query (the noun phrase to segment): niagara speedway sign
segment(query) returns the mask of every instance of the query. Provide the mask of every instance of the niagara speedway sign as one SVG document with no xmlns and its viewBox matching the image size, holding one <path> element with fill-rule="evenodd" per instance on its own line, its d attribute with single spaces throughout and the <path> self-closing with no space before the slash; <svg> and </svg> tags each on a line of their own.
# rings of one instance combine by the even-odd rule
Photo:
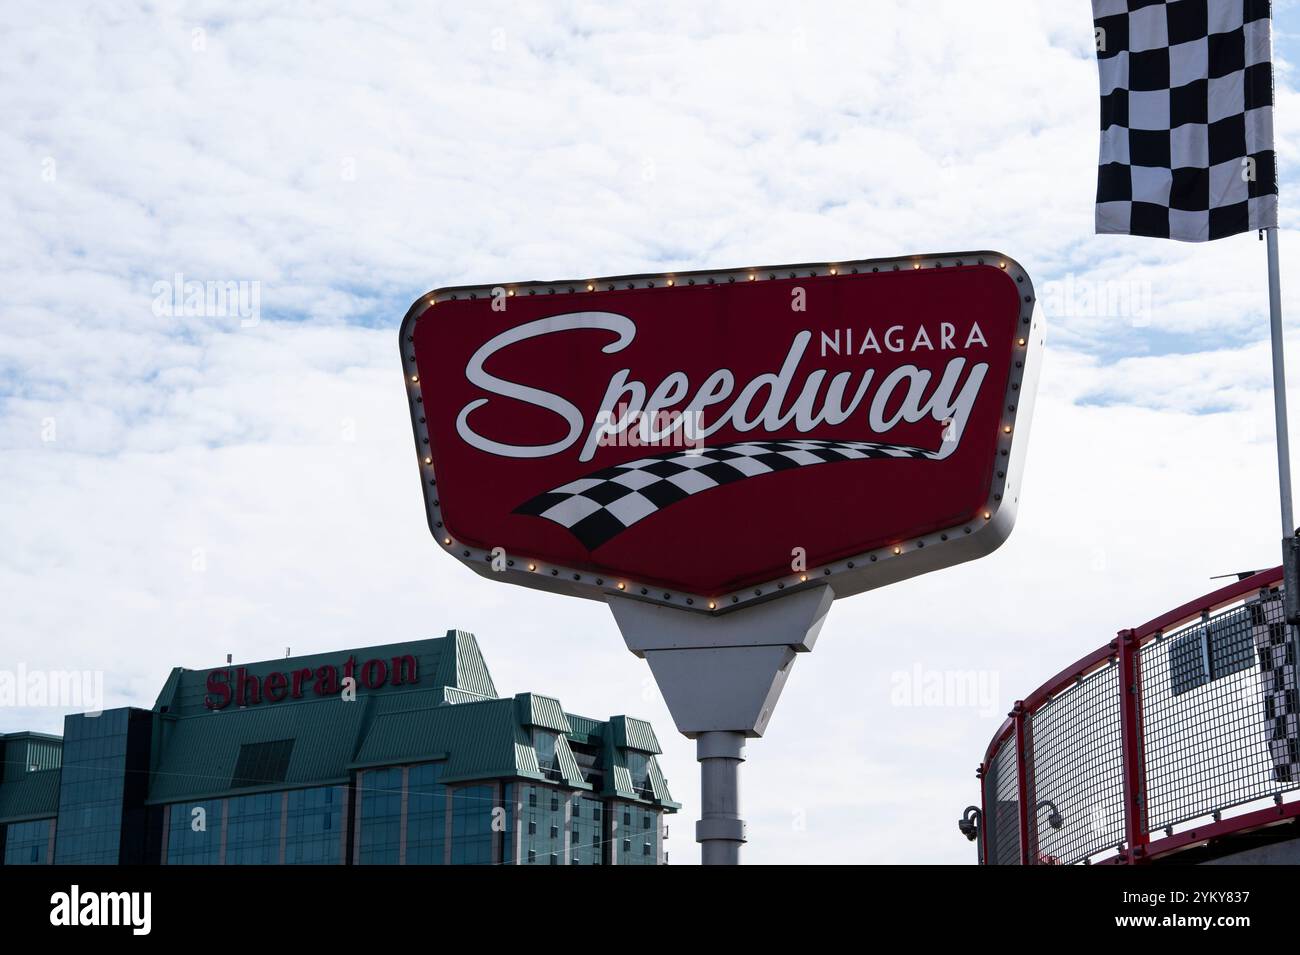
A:
<svg viewBox="0 0 1300 955">
<path fill-rule="evenodd" d="M 1006 539 L 1014 519 L 1042 334 L 1030 279 L 1018 264 L 997 252 L 975 252 L 851 262 L 438 289 L 414 302 L 401 328 L 401 351 L 430 527 L 441 547 L 486 576 L 587 597 L 630 596 L 696 611 L 718 613 L 803 587 L 826 583 L 841 597 L 986 554 Z"/>
</svg>

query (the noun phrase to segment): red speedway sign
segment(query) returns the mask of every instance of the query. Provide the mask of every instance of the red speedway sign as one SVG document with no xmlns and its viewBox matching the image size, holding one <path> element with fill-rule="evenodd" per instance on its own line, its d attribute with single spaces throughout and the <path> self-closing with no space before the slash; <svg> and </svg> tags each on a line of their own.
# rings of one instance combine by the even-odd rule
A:
<svg viewBox="0 0 1300 955">
<path fill-rule="evenodd" d="M 989 553 L 1005 539 L 1013 522 L 1042 329 L 1029 276 L 999 252 L 976 252 L 852 262 L 439 289 L 415 302 L 401 325 L 401 347 L 430 527 L 445 550 L 490 577 L 598 599 L 613 593 L 717 613 L 813 583 L 828 583 L 840 597 Z"/>
</svg>

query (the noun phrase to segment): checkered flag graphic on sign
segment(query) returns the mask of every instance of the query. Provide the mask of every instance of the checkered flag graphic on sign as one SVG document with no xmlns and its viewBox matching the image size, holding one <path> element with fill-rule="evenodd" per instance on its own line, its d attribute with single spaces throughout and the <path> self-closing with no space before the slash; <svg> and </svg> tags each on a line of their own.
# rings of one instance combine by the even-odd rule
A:
<svg viewBox="0 0 1300 955">
<path fill-rule="evenodd" d="M 1300 702 L 1297 692 L 1297 677 L 1294 642 L 1290 639 L 1282 595 L 1275 590 L 1247 603 L 1250 609 L 1253 638 L 1259 661 L 1259 681 L 1263 702 L 1267 744 L 1272 762 L 1275 780 L 1279 782 L 1294 782 L 1300 779 Z"/>
<path fill-rule="evenodd" d="M 941 460 L 952 448 L 933 453 L 920 448 L 862 441 L 798 440 L 739 442 L 706 449 L 674 451 L 603 469 L 533 498 L 516 508 L 515 512 L 544 518 L 567 528 L 589 551 L 596 549 L 641 520 L 695 494 L 757 476 L 814 465 L 857 460 L 896 458 Z"/>
<path fill-rule="evenodd" d="M 1096 207 L 1096 232 L 1204 241 L 1276 226 L 1278 189 L 1274 148 L 1270 5 L 1266 0 L 1092 0 L 1101 96 L 1101 139 Z"/>
</svg>

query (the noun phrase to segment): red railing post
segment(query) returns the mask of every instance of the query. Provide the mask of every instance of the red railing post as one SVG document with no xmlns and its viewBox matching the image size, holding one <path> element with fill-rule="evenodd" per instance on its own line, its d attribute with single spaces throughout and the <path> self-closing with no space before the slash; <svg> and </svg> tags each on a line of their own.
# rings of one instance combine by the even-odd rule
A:
<svg viewBox="0 0 1300 955">
<path fill-rule="evenodd" d="M 1028 778 L 1026 753 L 1027 749 L 1027 739 L 1026 726 L 1027 714 L 1022 701 L 1016 701 L 1010 715 L 1014 720 L 1014 739 L 1016 748 L 1017 786 L 1019 808 L 1020 854 L 1022 865 L 1030 865 L 1029 829 L 1031 816 L 1030 801 L 1032 797 L 1032 781 Z"/>
<path fill-rule="evenodd" d="M 1144 847 L 1149 841 L 1145 809 L 1147 801 L 1145 763 L 1143 748 L 1140 642 L 1136 632 L 1130 629 L 1120 631 L 1117 636 L 1116 647 L 1118 654 L 1120 691 L 1125 839 L 1124 859 L 1131 865 L 1144 861 Z"/>
<path fill-rule="evenodd" d="M 989 820 L 985 775 L 986 777 L 987 767 L 985 763 L 980 763 L 977 769 L 976 776 L 979 781 L 980 795 L 980 816 L 979 843 L 981 847 L 980 858 L 980 864 L 985 865 L 990 865 Z"/>
</svg>

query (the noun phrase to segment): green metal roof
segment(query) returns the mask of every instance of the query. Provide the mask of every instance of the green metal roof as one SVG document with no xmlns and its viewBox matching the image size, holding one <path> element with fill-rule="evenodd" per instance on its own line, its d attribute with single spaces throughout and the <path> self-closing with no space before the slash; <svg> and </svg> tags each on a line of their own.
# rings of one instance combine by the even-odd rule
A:
<svg viewBox="0 0 1300 955">
<path fill-rule="evenodd" d="M 474 635 L 461 630 L 450 630 L 442 640 L 449 641 L 455 652 L 444 654 L 441 665 L 436 674 L 438 685 L 454 687 L 490 698 L 497 698 L 497 692 Z"/>
<path fill-rule="evenodd" d="M 633 786 L 630 771 L 623 756 L 620 754 L 615 757 L 611 768 L 613 772 L 607 773 L 607 781 L 612 781 L 610 788 L 613 794 L 625 799 L 635 800 L 639 798 Z"/>
<path fill-rule="evenodd" d="M 556 747 L 556 755 L 562 777 L 569 786 L 576 788 L 592 789 L 591 785 L 584 780 L 583 776 L 565 736 L 561 735 L 557 738 Z"/>
<path fill-rule="evenodd" d="M 599 745 L 603 740 L 606 724 L 602 721 L 569 713 L 564 714 L 570 725 L 570 729 L 567 735 L 572 741 L 588 745 Z"/>
<path fill-rule="evenodd" d="M 515 770 L 510 748 L 513 738 L 512 700 L 483 700 L 453 705 L 428 703 L 414 708 L 389 704 L 376 713 L 355 759 L 358 766 L 407 763 L 427 760 L 433 755 L 450 754 L 454 762 L 444 769 L 444 777 L 450 773 L 461 775 L 479 768 L 509 775 Z"/>
<path fill-rule="evenodd" d="M 541 727 L 563 733 L 570 733 L 571 726 L 558 700 L 553 698 L 531 693 L 522 693 L 515 697 L 518 706 L 520 723 L 524 725 Z"/>
<path fill-rule="evenodd" d="M 61 769 L 46 769 L 24 773 L 21 777 L 7 779 L 0 786 L 0 824 L 43 818 L 54 818 L 58 811 Z"/>
<path fill-rule="evenodd" d="M 681 805 L 673 801 L 665 778 L 655 756 L 661 752 L 657 738 L 648 722 L 624 716 L 615 716 L 606 722 L 570 713 L 567 716 L 571 729 L 566 737 L 576 743 L 604 748 L 606 760 L 604 794 L 642 803 L 649 801 L 638 794 L 633 786 L 630 772 L 627 766 L 626 750 L 630 749 L 648 754 L 648 772 L 654 801 L 671 810 L 679 809 Z"/>
<path fill-rule="evenodd" d="M 58 768 L 61 764 L 62 738 L 49 734 L 24 731 L 0 735 L 0 781 L 23 776 L 32 771 Z"/>
<path fill-rule="evenodd" d="M 662 752 L 651 725 L 644 721 L 625 716 L 613 716 L 609 722 L 613 732 L 613 743 L 618 747 L 632 749 L 656 755 Z"/>
<path fill-rule="evenodd" d="M 650 758 L 648 765 L 648 769 L 651 786 L 656 800 L 666 805 L 670 805 L 675 808 L 679 808 L 679 804 L 674 803 L 668 789 L 666 781 L 656 759 Z"/>
<path fill-rule="evenodd" d="M 436 704 L 455 704 L 479 701 L 494 698 L 451 687 L 438 687 L 433 692 L 433 699 Z"/>
<path fill-rule="evenodd" d="M 262 788 L 288 788 L 345 781 L 369 703 L 364 697 L 349 703 L 336 696 L 281 704 L 211 711 L 203 715 L 176 719 L 160 718 L 159 729 L 162 737 L 161 762 L 150 789 L 149 803 L 165 803 L 216 797 L 238 791 L 241 795 Z M 242 744 L 268 742 L 294 738 L 295 742 L 283 783 L 267 787 L 235 788 L 231 784 Z"/>
</svg>

